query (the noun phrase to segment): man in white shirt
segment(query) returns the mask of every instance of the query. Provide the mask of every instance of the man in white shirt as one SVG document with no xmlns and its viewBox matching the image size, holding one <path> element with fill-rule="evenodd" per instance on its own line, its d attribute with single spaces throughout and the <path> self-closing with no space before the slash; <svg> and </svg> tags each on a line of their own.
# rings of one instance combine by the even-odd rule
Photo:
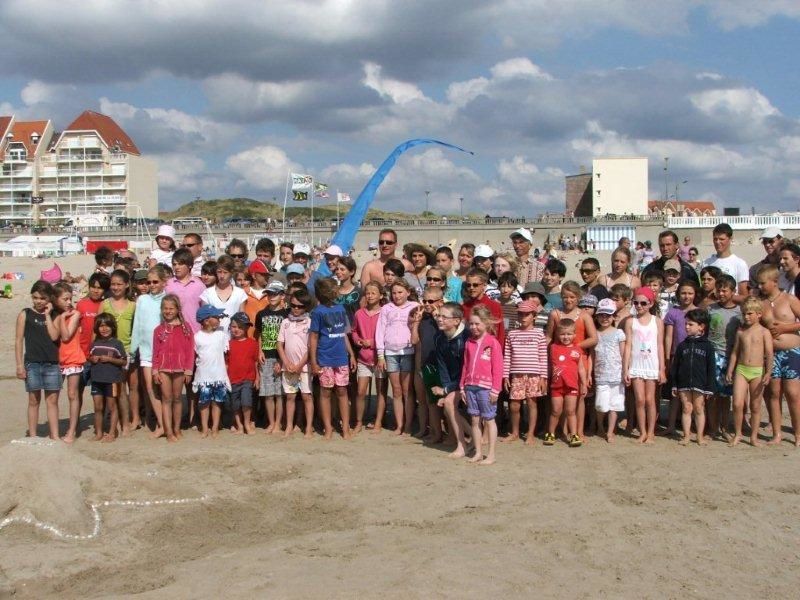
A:
<svg viewBox="0 0 800 600">
<path fill-rule="evenodd" d="M 721 223 L 713 229 L 712 239 L 716 252 L 703 262 L 703 267 L 712 266 L 719 268 L 722 272 L 733 277 L 737 283 L 737 292 L 734 296 L 734 301 L 740 304 L 748 295 L 748 289 L 750 278 L 749 269 L 746 262 L 732 253 L 730 249 L 733 233 L 732 228 L 726 223 Z"/>
</svg>

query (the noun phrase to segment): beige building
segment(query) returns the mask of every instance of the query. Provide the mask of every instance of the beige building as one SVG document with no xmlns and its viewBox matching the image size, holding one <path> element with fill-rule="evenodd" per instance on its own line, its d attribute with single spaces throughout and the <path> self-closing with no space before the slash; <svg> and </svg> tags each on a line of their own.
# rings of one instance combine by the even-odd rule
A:
<svg viewBox="0 0 800 600">
<path fill-rule="evenodd" d="M 648 214 L 648 159 L 644 157 L 624 157 L 620 158 L 600 158 L 592 160 L 592 171 L 565 177 L 566 214 L 570 216 L 581 217 L 601 217 L 607 215 L 630 215 L 643 216 Z"/>
<path fill-rule="evenodd" d="M 91 111 L 85 111 L 60 133 L 54 133 L 50 121 L 17 122 L 13 117 L 0 117 L 0 131 L 4 132 L 0 146 L 0 220 L 58 225 L 75 216 L 88 214 L 131 217 L 157 217 L 158 209 L 157 167 L 154 161 L 143 157 L 131 138 L 110 117 Z"/>
</svg>

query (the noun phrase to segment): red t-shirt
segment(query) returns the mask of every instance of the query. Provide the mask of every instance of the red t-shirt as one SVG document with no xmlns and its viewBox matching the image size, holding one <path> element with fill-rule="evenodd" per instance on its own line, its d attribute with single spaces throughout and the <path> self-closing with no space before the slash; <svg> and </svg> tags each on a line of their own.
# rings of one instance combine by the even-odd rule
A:
<svg viewBox="0 0 800 600">
<path fill-rule="evenodd" d="M 554 343 L 550 347 L 550 357 L 552 385 L 563 384 L 563 387 L 570 389 L 579 389 L 579 372 L 578 365 L 584 353 L 580 347 L 574 344 L 570 346 L 565 346 Z"/>
<path fill-rule="evenodd" d="M 259 351 L 258 342 L 253 338 L 246 337 L 242 339 L 229 339 L 229 349 L 227 354 L 228 374 L 231 384 L 237 384 L 246 381 L 254 382 L 256 378 L 256 367 L 258 360 Z"/>
<path fill-rule="evenodd" d="M 473 307 L 480 304 L 488 308 L 491 314 L 497 322 L 495 336 L 500 343 L 501 347 L 505 344 L 505 335 L 502 308 L 500 303 L 489 298 L 485 294 L 476 300 L 468 300 L 463 303 L 464 320 L 468 322 Z"/>
<path fill-rule="evenodd" d="M 90 346 L 94 338 L 94 333 L 93 329 L 96 317 L 99 313 L 102 300 L 96 301 L 88 297 L 85 297 L 76 303 L 76 309 L 80 316 L 80 332 L 79 334 L 80 346 L 83 351 L 85 356 L 89 356 L 89 352 Z"/>
</svg>

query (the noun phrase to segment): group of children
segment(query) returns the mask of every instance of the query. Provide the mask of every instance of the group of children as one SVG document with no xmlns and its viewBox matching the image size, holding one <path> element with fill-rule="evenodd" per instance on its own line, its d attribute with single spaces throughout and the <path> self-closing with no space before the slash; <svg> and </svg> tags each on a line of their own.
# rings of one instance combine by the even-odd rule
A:
<svg viewBox="0 0 800 600">
<path fill-rule="evenodd" d="M 287 285 L 269 275 L 269 268 L 258 260 L 238 269 L 229 256 L 218 259 L 213 284 L 205 286 L 194 309 L 188 312 L 181 291 L 194 282 L 178 249 L 171 257 L 174 271 L 161 263 L 131 275 L 125 268 L 91 275 L 86 296 L 73 305 L 73 285 L 38 281 L 31 288 L 32 305 L 17 318 L 17 377 L 24 379 L 29 398 L 28 434 L 35 435 L 42 391 L 46 401 L 50 438 L 58 438 L 58 394 L 66 378 L 70 421 L 63 441 L 70 443 L 77 437 L 83 390 L 89 385 L 94 405 L 94 439 L 109 442 L 142 426 L 142 414 L 154 424 L 153 436 L 175 442 L 181 438 L 184 390 L 189 401 L 189 426 L 198 423 L 201 436 L 218 436 L 225 411 L 230 413 L 233 433 L 253 434 L 262 409 L 268 433 L 290 436 L 297 430 L 312 438 L 317 417 L 326 440 L 338 429 L 346 440 L 365 429 L 366 397 L 374 381 L 377 402 L 372 432 L 382 431 L 390 382 L 394 433 L 410 434 L 416 419 L 418 434 L 433 444 L 449 440 L 456 446 L 452 454 L 486 466 L 495 463 L 499 415 L 509 430 L 503 442 L 520 440 L 524 415 L 527 419 L 525 444 L 534 445 L 538 428 L 547 447 L 561 437 L 573 448 L 586 442 L 585 426 L 614 443 L 619 413 L 625 413 L 625 429 L 645 445 L 655 442 L 660 397 L 670 402 L 666 434 L 675 434 L 677 415 L 681 411 L 682 443 L 689 443 L 693 420 L 698 444 L 707 445 L 708 436 L 725 435 L 733 446 L 741 441 L 748 407 L 751 444 L 757 445 L 761 404 L 765 388 L 771 390 L 769 405 L 774 440 L 780 440 L 781 369 L 796 368 L 796 348 L 777 347 L 783 329 L 774 323 L 800 318 L 800 301 L 778 290 L 778 269 L 768 265 L 759 270 L 759 297 L 736 297 L 737 283 L 731 276 L 716 274 L 713 303 L 703 304 L 699 285 L 668 272 L 646 274 L 636 290 L 617 282 L 600 301 L 573 281 L 562 283 L 557 300 L 537 281 L 520 288 L 510 272 L 501 275 L 495 296 L 457 302 L 447 297 L 447 272 L 433 278 L 419 291 L 389 270 L 386 286 L 372 280 L 353 296 L 355 265 L 343 260 L 339 279 L 315 277 L 312 289 L 295 278 Z M 466 292 L 488 282 L 485 273 L 475 266 L 462 277 Z M 175 294 L 167 291 L 173 281 L 186 282 Z M 544 277 L 564 269 L 547 263 Z M 733 435 L 727 430 L 733 396 Z M 793 427 L 799 416 L 791 405 Z"/>
</svg>

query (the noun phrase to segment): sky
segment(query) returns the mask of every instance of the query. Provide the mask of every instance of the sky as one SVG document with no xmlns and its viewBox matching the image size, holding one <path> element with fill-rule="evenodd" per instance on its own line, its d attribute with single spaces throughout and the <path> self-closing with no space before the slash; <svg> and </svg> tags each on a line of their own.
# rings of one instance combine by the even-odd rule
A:
<svg viewBox="0 0 800 600">
<path fill-rule="evenodd" d="M 795 67 L 800 44 L 800 3 L 796 0 L 604 0 L 404 0 L 180 0 L 2 0 L 0 14 L 0 115 L 15 114 L 17 119 L 51 119 L 59 131 L 86 108 L 110 115 L 129 133 L 143 154 L 158 161 L 160 209 L 171 209 L 196 198 L 245 197 L 283 202 L 288 171 L 306 173 L 355 198 L 376 168 L 398 143 L 418 136 L 439 139 L 472 150 L 475 156 L 426 145 L 404 154 L 376 196 L 375 208 L 419 212 L 427 207 L 439 213 L 465 213 L 522 216 L 564 211 L 564 175 L 574 174 L 600 156 L 648 156 L 651 200 L 665 196 L 664 157 L 669 157 L 666 188 L 680 199 L 714 200 L 718 207 L 739 207 L 743 212 L 800 211 L 800 71 Z"/>
</svg>

